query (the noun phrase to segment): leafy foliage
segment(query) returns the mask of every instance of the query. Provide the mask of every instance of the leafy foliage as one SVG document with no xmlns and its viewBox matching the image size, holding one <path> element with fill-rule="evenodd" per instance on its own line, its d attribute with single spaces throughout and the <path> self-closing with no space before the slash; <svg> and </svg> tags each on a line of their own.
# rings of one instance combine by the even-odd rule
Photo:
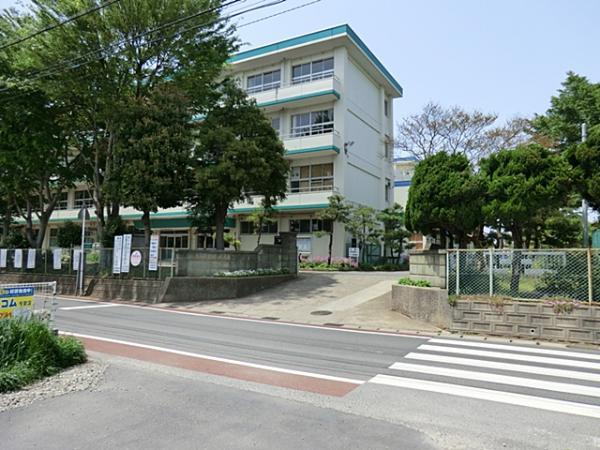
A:
<svg viewBox="0 0 600 450">
<path fill-rule="evenodd" d="M 58 229 L 57 239 L 57 243 L 58 247 L 63 248 L 70 248 L 76 246 L 81 245 L 81 231 L 82 233 L 81 225 L 75 223 L 71 221 L 66 221 L 61 228 Z"/>
<path fill-rule="evenodd" d="M 358 248 L 360 249 L 361 261 L 364 262 L 365 260 L 366 249 L 368 245 L 378 245 L 381 234 L 381 225 L 377 218 L 377 213 L 373 208 L 363 205 L 359 205 L 352 208 L 346 222 L 346 230 L 357 240 Z"/>
<path fill-rule="evenodd" d="M 14 319 L 5 319 L 0 322 L 0 373 L 0 393 L 18 389 L 25 385 L 44 377 L 52 375 L 65 368 L 85 362 L 87 358 L 82 344 L 71 337 L 61 337 L 55 336 L 45 323 L 37 320 L 26 321 Z"/>
<path fill-rule="evenodd" d="M 414 280 L 410 278 L 400 278 L 398 282 L 399 285 L 413 286 L 418 287 L 431 287 L 431 283 L 425 280 Z"/>
<path fill-rule="evenodd" d="M 258 195 L 263 198 L 265 207 L 270 207 L 278 200 L 284 198 L 287 186 L 288 163 L 284 158 L 284 148 L 275 131 L 254 101 L 249 99 L 244 91 L 239 88 L 232 82 L 226 81 L 222 86 L 220 100 L 213 105 L 199 129 L 199 145 L 196 150 L 195 175 L 194 186 L 187 199 L 194 215 L 202 214 L 203 210 L 213 211 L 216 226 L 216 249 L 224 249 L 224 224 L 228 208 L 236 202 L 246 199 L 253 195 Z"/>
<path fill-rule="evenodd" d="M 329 232 L 320 232 L 329 234 L 328 253 L 328 258 L 327 262 L 330 266 L 332 262 L 332 252 L 334 233 L 335 223 L 337 222 L 345 225 L 348 221 L 352 210 L 351 206 L 347 204 L 343 196 L 339 194 L 334 194 L 328 198 L 328 207 L 318 212 L 317 217 L 322 220 L 327 220 L 331 221 L 331 228 Z"/>
<path fill-rule="evenodd" d="M 461 246 L 465 246 L 469 236 L 475 233 L 483 218 L 482 207 L 485 185 L 484 181 L 473 173 L 473 169 L 466 156 L 459 154 L 450 155 L 444 152 L 440 152 L 425 159 L 417 165 L 410 189 L 406 210 L 406 226 L 410 230 L 433 235 L 439 232 L 444 240 L 448 236 L 452 241 L 455 235 Z"/>
<path fill-rule="evenodd" d="M 390 208 L 385 209 L 376 216 L 383 224 L 383 228 L 382 239 L 386 248 L 390 250 L 392 259 L 396 259 L 398 264 L 400 261 L 400 256 L 404 248 L 406 239 L 410 237 L 410 233 L 405 229 L 405 214 L 403 209 L 399 204 L 395 204 Z"/>
</svg>

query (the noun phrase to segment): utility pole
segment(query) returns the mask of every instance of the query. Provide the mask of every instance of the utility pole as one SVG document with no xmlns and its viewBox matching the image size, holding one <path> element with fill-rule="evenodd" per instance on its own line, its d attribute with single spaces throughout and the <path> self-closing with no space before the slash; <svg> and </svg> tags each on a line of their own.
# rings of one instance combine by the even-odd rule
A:
<svg viewBox="0 0 600 450">
<path fill-rule="evenodd" d="M 584 248 L 589 247 L 589 235 L 588 212 L 588 205 L 587 200 L 583 199 L 582 202 L 582 215 L 583 237 L 583 242 Z M 581 142 L 584 143 L 586 142 L 587 134 L 587 127 L 586 123 L 581 123 Z"/>
</svg>

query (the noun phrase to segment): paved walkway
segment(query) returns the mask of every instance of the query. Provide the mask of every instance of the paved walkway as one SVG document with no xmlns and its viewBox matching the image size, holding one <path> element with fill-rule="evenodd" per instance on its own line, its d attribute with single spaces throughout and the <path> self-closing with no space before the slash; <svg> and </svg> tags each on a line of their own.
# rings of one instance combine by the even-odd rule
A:
<svg viewBox="0 0 600 450">
<path fill-rule="evenodd" d="M 417 321 L 401 314 L 390 310 L 391 285 L 407 273 L 403 272 L 300 272 L 298 279 L 245 298 L 206 302 L 165 304 L 162 306 L 171 306 L 201 312 L 219 313 L 260 318 L 272 318 L 287 321 L 317 324 L 336 324 L 350 327 L 389 330 L 405 330 L 434 332 L 439 330 L 430 324 Z"/>
</svg>

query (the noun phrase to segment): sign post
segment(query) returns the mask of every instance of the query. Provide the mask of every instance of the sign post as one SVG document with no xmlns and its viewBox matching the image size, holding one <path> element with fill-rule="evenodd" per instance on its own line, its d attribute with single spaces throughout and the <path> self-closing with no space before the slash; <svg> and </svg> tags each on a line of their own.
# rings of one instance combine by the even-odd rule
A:
<svg viewBox="0 0 600 450">
<path fill-rule="evenodd" d="M 84 272 L 85 250 L 85 234 L 86 220 L 89 220 L 90 218 L 89 212 L 84 205 L 80 210 L 78 214 L 78 219 L 82 220 L 81 246 L 81 252 L 79 260 L 78 285 L 80 296 L 83 296 L 83 284 Z"/>
</svg>

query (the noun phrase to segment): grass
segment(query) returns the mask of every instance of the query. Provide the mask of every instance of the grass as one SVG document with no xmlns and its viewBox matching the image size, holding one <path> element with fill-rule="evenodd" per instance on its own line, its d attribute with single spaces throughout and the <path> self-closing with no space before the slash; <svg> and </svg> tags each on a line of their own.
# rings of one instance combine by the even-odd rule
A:
<svg viewBox="0 0 600 450">
<path fill-rule="evenodd" d="M 73 337 L 58 337 L 51 331 L 45 323 L 37 320 L 2 319 L 0 323 L 0 393 L 16 390 L 39 379 L 56 374 L 61 370 L 71 366 L 85 362 L 87 358 L 83 345 Z"/>
<path fill-rule="evenodd" d="M 425 280 L 415 280 L 408 278 L 400 278 L 398 282 L 399 285 L 413 286 L 418 287 L 431 287 L 431 283 Z"/>
</svg>

